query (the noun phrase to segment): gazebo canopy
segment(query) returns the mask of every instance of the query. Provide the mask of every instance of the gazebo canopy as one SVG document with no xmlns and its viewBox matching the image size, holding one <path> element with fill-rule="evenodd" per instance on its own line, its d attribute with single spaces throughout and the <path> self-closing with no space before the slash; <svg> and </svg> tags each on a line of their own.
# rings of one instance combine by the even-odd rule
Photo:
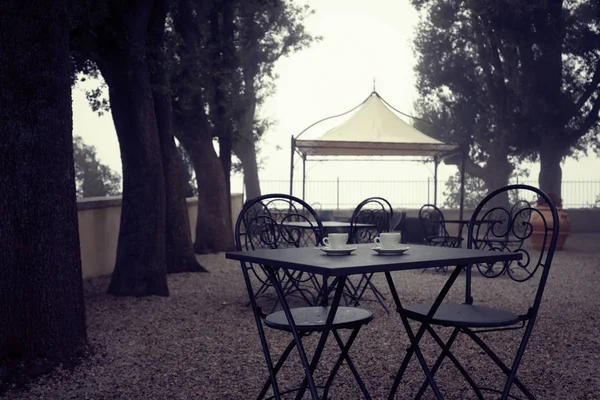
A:
<svg viewBox="0 0 600 400">
<path fill-rule="evenodd" d="M 375 91 L 356 109 L 354 114 L 343 123 L 329 130 L 319 138 L 307 140 L 294 139 L 295 148 L 303 157 L 310 156 L 437 156 L 446 155 L 457 150 L 457 145 L 446 144 L 419 131 L 402 120 Z"/>
<path fill-rule="evenodd" d="M 296 138 L 292 136 L 291 145 L 290 195 L 293 191 L 294 155 L 297 151 L 302 159 L 302 198 L 305 198 L 306 168 L 306 163 L 311 157 L 346 156 L 412 156 L 431 157 L 434 164 L 434 204 L 437 204 L 437 177 L 439 163 L 443 157 L 460 152 L 460 145 L 446 144 L 421 132 L 402 120 L 399 116 L 400 112 L 396 110 L 381 98 L 377 92 L 373 91 L 367 99 L 353 109 L 343 114 L 326 118 L 313 124 L 300 133 Z M 351 117 L 341 124 L 331 129 L 317 139 L 302 140 L 298 139 L 307 130 L 323 121 L 350 113 L 354 111 Z M 460 216 L 462 220 L 464 195 L 464 153 L 461 162 Z"/>
</svg>

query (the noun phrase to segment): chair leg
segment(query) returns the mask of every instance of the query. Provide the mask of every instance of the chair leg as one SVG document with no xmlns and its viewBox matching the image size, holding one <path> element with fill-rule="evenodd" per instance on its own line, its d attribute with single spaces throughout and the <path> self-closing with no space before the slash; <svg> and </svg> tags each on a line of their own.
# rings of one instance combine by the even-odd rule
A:
<svg viewBox="0 0 600 400">
<path fill-rule="evenodd" d="M 258 331 L 260 340 L 268 370 L 270 375 L 269 379 L 273 388 L 274 393 L 274 397 L 276 400 L 280 400 L 279 388 L 275 374 L 272 374 L 273 369 L 273 365 L 265 333 L 260 314 L 260 309 L 253 295 L 250 299 L 254 316 Z M 244 279 L 247 287 L 248 293 L 254 293 L 247 268 L 243 268 Z"/>
<path fill-rule="evenodd" d="M 372 274 L 362 274 L 353 294 L 354 300 L 354 306 L 358 306 L 360 300 L 364 294 L 367 288 L 370 281 L 370 276 L 371 278 Z"/>
<path fill-rule="evenodd" d="M 347 279 L 346 286 L 344 294 L 344 298 L 350 299 L 346 301 L 346 305 L 351 305 L 355 307 L 359 305 L 359 301 L 362 296 L 365 290 L 364 284 L 365 280 L 365 274 L 362 274 L 357 284 L 353 283 L 351 279 Z"/>
<path fill-rule="evenodd" d="M 443 361 L 449 352 L 450 348 L 455 340 L 458 334 L 458 329 L 454 329 L 450 337 L 446 343 L 441 343 L 442 351 L 433 365 L 431 369 L 431 374 L 433 378 L 441 365 Z M 414 399 L 420 399 L 428 386 L 428 382 L 425 380 L 421 386 Z M 437 334 L 430 325 L 426 328 L 430 334 L 437 340 L 439 338 L 441 342 L 441 339 Z"/>
<path fill-rule="evenodd" d="M 487 345 L 483 340 L 476 335 L 476 333 L 468 329 L 462 329 L 475 343 L 477 343 L 484 351 L 507 376 L 507 381 L 502 395 L 502 399 L 506 399 L 509 397 L 510 389 L 513 383 L 517 386 L 526 397 L 531 400 L 535 400 L 535 397 L 527 388 L 516 376 L 516 371 L 520 363 L 527 341 L 528 337 L 523 339 L 519 348 L 517 356 L 514 361 L 512 369 L 507 366 Z M 528 327 L 532 325 L 529 323 Z"/>
<path fill-rule="evenodd" d="M 318 398 L 317 390 L 312 375 L 312 370 L 314 370 L 314 366 L 309 365 L 308 359 L 301 340 L 302 335 L 296 328 L 289 306 L 285 300 L 285 296 L 280 283 L 275 275 L 273 268 L 267 266 L 267 272 L 281 302 L 282 307 L 291 329 L 292 336 L 299 354 L 300 359 L 305 370 L 307 372 L 303 381 L 299 394 L 298 399 L 300 399 L 308 386 L 311 394 L 314 399 Z M 275 376 L 273 377 L 274 389 L 277 389 Z M 276 390 L 276 398 L 279 398 L 278 390 Z M 263 346 L 264 348 L 266 344 L 266 340 Z M 337 308 L 337 304 L 335 304 L 335 308 Z"/>
<path fill-rule="evenodd" d="M 379 290 L 373 283 L 369 281 L 369 285 L 379 304 L 383 307 L 387 314 L 389 314 L 389 310 L 385 304 L 385 298 L 383 295 Z"/>
<path fill-rule="evenodd" d="M 481 392 L 476 384 L 459 361 L 456 358 L 450 350 L 452 345 L 460 332 L 460 328 L 455 328 L 446 344 L 430 325 L 429 326 L 428 331 L 442 349 L 442 352 L 436 361 L 432 369 L 432 375 L 436 373 L 445 357 L 448 357 L 470 385 L 479 400 L 483 400 L 484 398 Z M 427 387 L 427 382 L 425 381 L 422 385 L 416 397 L 419 398 L 423 395 Z"/>
<path fill-rule="evenodd" d="M 388 400 L 392 400 L 393 399 L 398 388 L 399 384 L 410 361 L 414 352 L 414 348 L 412 345 L 407 348 L 407 352 L 396 375 L 389 393 Z"/>
<path fill-rule="evenodd" d="M 257 400 L 263 399 L 272 383 L 272 379 L 271 376 L 276 376 L 276 375 L 291 352 L 296 345 L 293 339 L 288 345 L 284 351 L 275 365 L 270 372 L 270 377 L 266 381 L 262 389 L 257 398 Z M 274 391 L 276 393 L 276 397 L 278 397 L 278 393 Z"/>
<path fill-rule="evenodd" d="M 414 352 L 432 389 L 436 398 L 441 400 L 443 397 L 433 378 L 418 344 L 425 332 L 429 323 L 428 321 L 422 322 L 416 334 L 414 334 L 407 317 L 403 312 L 403 308 L 393 281 L 391 274 L 387 271 L 385 275 L 389 285 L 391 294 L 411 344 L 399 370 L 389 394 L 388 399 L 393 399 L 396 392 L 402 376 Z M 427 315 L 427 319 L 431 320 L 445 297 L 456 280 L 462 270 L 466 266 L 460 265 L 454 269 L 432 305 Z"/>
<path fill-rule="evenodd" d="M 527 325 L 523 338 L 519 347 L 517 351 L 517 354 L 510 369 L 510 371 L 501 399 L 506 400 L 510 395 L 511 387 L 513 383 L 517 385 L 529 399 L 534 399 L 533 395 L 521 384 L 525 391 L 521 387 L 517 382 L 519 382 L 517 376 L 516 378 L 517 370 L 524 355 L 525 350 L 533 328 L 534 317 Z"/>
<path fill-rule="evenodd" d="M 362 277 L 356 286 L 349 277 L 346 282 L 346 286 L 343 295 L 344 300 L 346 306 L 358 306 L 358 303 L 356 299 L 356 294 L 358 291 L 362 281 Z"/>
<path fill-rule="evenodd" d="M 313 398 L 318 398 L 312 377 L 312 374 L 316 367 L 322 354 L 334 320 L 340 302 L 347 278 L 344 276 L 339 276 L 337 279 L 337 285 L 324 328 L 322 332 L 316 347 L 310 364 L 306 363 L 306 358 L 303 359 L 303 366 L 306 372 L 305 377 L 297 393 L 296 400 L 302 399 L 308 385 L 309 387 Z M 290 314 L 288 317 L 288 321 L 294 321 Z M 300 347 L 301 343 L 297 345 Z"/>
<path fill-rule="evenodd" d="M 323 399 L 327 399 L 330 387 L 344 359 L 345 359 L 359 386 L 366 400 L 367 399 L 371 399 L 370 395 L 354 364 L 349 355 L 349 350 L 358 334 L 361 327 L 357 327 L 352 332 L 345 345 L 338 331 L 332 331 L 335 338 L 340 348 L 341 353 L 326 382 L 323 395 Z"/>
<path fill-rule="evenodd" d="M 374 295 L 377 302 L 383 307 L 385 311 L 389 314 L 389 310 L 385 304 L 385 298 L 378 288 L 373 284 L 372 279 L 374 274 L 373 273 L 369 274 L 364 274 L 362 275 L 358 285 L 356 286 L 354 306 L 358 306 L 361 299 L 368 288 L 370 288 Z M 360 290 L 360 293 L 357 292 Z"/>
<path fill-rule="evenodd" d="M 308 304 L 312 304 L 312 301 L 307 297 L 305 293 L 306 289 L 302 289 L 300 286 L 300 281 L 302 277 L 302 272 L 295 276 L 291 273 L 289 271 L 285 271 L 285 276 L 281 279 L 286 281 L 283 287 L 285 295 L 289 295 L 295 292 L 299 293 L 301 298 Z"/>
<path fill-rule="evenodd" d="M 426 323 L 421 323 L 421 326 L 417 332 L 417 334 L 414 334 L 407 320 L 405 321 L 406 317 L 402 316 L 402 320 L 405 325 L 406 332 L 412 345 L 407 348 L 407 352 L 397 373 L 388 397 L 389 400 L 393 399 L 397 390 L 402 377 L 414 353 L 415 354 L 422 368 L 427 380 L 428 384 L 432 389 L 437 399 L 443 398 L 436 383 L 433 379 L 433 375 L 431 371 L 427 366 L 426 362 L 418 344 L 427 328 Z"/>
</svg>

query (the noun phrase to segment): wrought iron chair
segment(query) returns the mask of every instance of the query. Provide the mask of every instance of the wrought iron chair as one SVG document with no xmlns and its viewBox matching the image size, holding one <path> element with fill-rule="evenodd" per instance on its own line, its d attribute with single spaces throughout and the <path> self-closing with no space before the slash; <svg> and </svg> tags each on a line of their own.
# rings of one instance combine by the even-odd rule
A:
<svg viewBox="0 0 600 400">
<path fill-rule="evenodd" d="M 439 208 L 432 204 L 425 204 L 419 211 L 419 219 L 424 231 L 426 243 L 431 246 L 454 247 L 461 247 L 462 240 L 462 225 L 460 223 L 458 235 L 454 236 L 449 234 L 446 228 L 446 222 L 443 213 Z"/>
<path fill-rule="evenodd" d="M 458 234 L 459 235 L 455 236 L 450 235 L 446 228 L 446 222 L 443 213 L 439 208 L 432 204 L 425 204 L 419 211 L 419 220 L 425 236 L 425 242 L 430 246 L 452 247 L 456 248 L 461 246 L 463 238 L 462 237 L 462 229 L 463 225 L 459 223 Z M 437 271 L 447 272 L 447 267 L 441 267 L 434 269 Z"/>
<path fill-rule="evenodd" d="M 250 200 L 251 207 L 244 207 L 244 212 L 239 215 L 241 220 L 240 231 L 236 231 L 236 243 L 239 239 L 241 246 L 240 250 L 249 250 L 259 248 L 303 247 L 320 245 L 324 233 L 324 229 L 320 220 L 312 208 L 305 208 L 296 198 L 278 195 L 261 196 L 259 201 Z M 292 273 L 282 270 L 275 271 L 286 294 L 296 296 L 309 306 L 317 303 L 320 291 L 320 284 L 313 275 L 300 273 Z M 254 268 L 250 271 L 259 284 L 254 296 L 258 298 L 276 299 L 276 294 L 269 290 L 273 287 L 268 278 L 267 274 L 260 268 Z M 277 300 L 271 305 L 271 312 L 277 307 Z M 294 223 L 299 223 L 306 226 L 294 226 Z"/>
<path fill-rule="evenodd" d="M 478 399 L 483 399 L 482 391 L 490 391 L 501 394 L 501 399 L 518 398 L 510 392 L 514 384 L 528 400 L 536 398 L 517 377 L 517 371 L 524 354 L 535 323 L 555 251 L 559 229 L 559 221 L 557 212 L 549 197 L 539 189 L 526 185 L 511 185 L 494 191 L 484 198 L 474 211 L 468 231 L 468 249 L 486 249 L 498 251 L 512 251 L 522 253 L 523 257 L 521 261 L 500 263 L 496 265 L 475 265 L 466 269 L 466 290 L 465 303 L 442 303 L 433 316 L 427 316 L 432 303 L 417 304 L 398 309 L 405 325 L 411 320 L 419 321 L 443 350 L 431 368 L 432 377 L 437 372 L 443 361 L 447 358 L 454 364 L 474 391 Z M 534 296 L 529 289 L 524 291 L 531 298 L 526 307 L 518 313 L 492 306 L 493 298 L 485 305 L 476 305 L 471 294 L 472 269 L 478 271 L 485 278 L 495 278 L 503 275 L 503 284 L 524 282 L 530 280 L 537 272 L 541 273 Z M 490 358 L 507 377 L 502 390 L 478 385 L 450 349 L 460 332 L 464 334 L 475 342 Z M 481 333 L 498 332 L 524 328 L 524 332 L 515 356 L 508 365 L 488 346 L 480 335 Z M 543 232 L 543 249 L 539 252 L 531 252 L 522 244 L 532 235 L 533 229 L 530 220 L 534 214 L 539 215 L 544 223 Z M 528 202 L 522 202 L 516 207 L 495 200 L 499 198 L 503 200 L 525 198 L 531 195 L 536 195 L 550 205 L 551 217 L 545 220 L 541 212 Z M 406 356 L 398 372 L 390 394 L 392 398 L 414 351 L 414 342 Z M 433 326 L 451 327 L 453 330 L 448 340 L 444 341 L 436 331 Z M 424 382 L 415 398 L 420 398 L 427 388 L 428 384 Z M 488 223 L 477 223 L 486 220 L 500 221 L 487 228 Z M 501 244 L 490 248 L 491 239 Z"/>
<path fill-rule="evenodd" d="M 241 261 L 241 265 L 248 293 L 269 373 L 269 377 L 264 384 L 257 399 L 264 399 L 271 387 L 274 394 L 267 398 L 281 398 L 282 394 L 300 390 L 304 391 L 308 385 L 315 399 L 317 387 L 323 389 L 323 398 L 327 398 L 330 386 L 344 360 L 347 364 L 366 398 L 370 398 L 368 392 L 355 367 L 348 353 L 360 329 L 373 319 L 370 311 L 355 307 L 338 307 L 331 331 L 341 352 L 324 385 L 315 385 L 305 380 L 300 387 L 281 391 L 278 384 L 277 375 L 295 346 L 301 358 L 306 357 L 302 344 L 302 338 L 316 332 L 323 332 L 330 307 L 312 305 L 320 295 L 308 295 L 307 289 L 301 286 L 306 282 L 315 283 L 313 275 L 308 278 L 266 265 L 245 262 Z M 320 244 L 324 230 L 322 224 L 314 210 L 302 200 L 286 194 L 268 194 L 251 200 L 245 204 L 237 220 L 235 230 L 236 248 L 241 251 L 263 248 L 275 249 L 289 247 L 312 246 Z M 272 358 L 269 350 L 265 327 L 291 333 L 293 337 L 277 361 Z M 265 313 L 260 297 L 264 297 L 263 287 L 272 288 L 293 307 L 287 308 L 279 301 L 282 309 Z M 343 330 L 351 330 L 345 343 L 340 333 Z M 253 285 L 257 279 L 262 288 L 255 292 Z M 288 321 L 294 320 L 296 330 L 292 329 Z M 303 359 L 303 364 L 308 365 L 307 359 Z M 327 291 L 326 287 L 318 290 Z M 312 365 L 311 372 L 315 372 Z"/>
<path fill-rule="evenodd" d="M 528 227 L 528 223 L 531 217 L 531 205 L 529 201 L 521 199 L 514 199 L 515 201 L 510 209 L 502 207 L 492 207 L 490 211 L 486 214 L 486 218 L 477 222 L 474 231 L 476 235 L 475 239 L 477 248 L 484 248 L 496 251 L 518 251 L 524 244 L 520 238 L 524 235 L 525 231 Z M 514 229 L 507 234 L 505 233 L 511 223 Z"/>
<path fill-rule="evenodd" d="M 374 239 L 382 232 L 387 232 L 396 227 L 391 226 L 393 220 L 396 226 L 400 221 L 395 220 L 392 206 L 387 200 L 381 197 L 371 197 L 362 201 L 354 210 L 350 222 L 349 244 L 366 243 L 373 243 Z M 372 281 L 373 273 L 361 275 L 357 284 L 348 279 L 347 282 L 347 294 L 350 300 L 350 304 L 357 306 L 368 288 L 372 292 L 377 302 L 389 313 L 389 311 L 385 303 L 385 298 Z M 373 225 L 365 227 L 357 224 L 364 224 Z"/>
</svg>

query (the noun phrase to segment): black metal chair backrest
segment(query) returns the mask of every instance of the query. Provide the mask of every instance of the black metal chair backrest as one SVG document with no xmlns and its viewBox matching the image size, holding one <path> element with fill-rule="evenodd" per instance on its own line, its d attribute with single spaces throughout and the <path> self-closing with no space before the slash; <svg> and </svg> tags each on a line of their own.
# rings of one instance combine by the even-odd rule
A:
<svg viewBox="0 0 600 400">
<path fill-rule="evenodd" d="M 423 229 L 426 241 L 429 243 L 432 238 L 448 237 L 450 236 L 447 230 L 443 213 L 439 208 L 432 204 L 424 204 L 419 211 L 419 220 Z"/>
<path fill-rule="evenodd" d="M 294 247 L 316 246 L 321 244 L 324 233 L 324 229 L 322 223 L 313 209 L 301 199 L 285 194 L 267 194 L 250 200 L 245 203 L 237 219 L 235 230 L 236 249 L 240 251 L 266 248 L 270 249 Z M 302 302 L 309 305 L 314 304 L 319 294 L 315 290 L 314 278 L 311 274 L 295 273 L 276 269 L 275 272 L 283 287 L 286 294 L 297 298 Z M 272 285 L 268 278 L 268 272 L 265 265 L 241 262 L 243 272 L 250 298 L 267 297 L 262 307 L 269 307 L 269 301 L 275 298 L 274 294 L 269 296 Z M 253 290 L 251 275 L 258 280 L 259 285 L 257 290 Z M 273 310 L 279 303 L 270 304 Z"/>
<path fill-rule="evenodd" d="M 379 197 L 371 197 L 364 200 L 355 208 L 350 221 L 351 226 L 350 228 L 349 243 L 371 243 L 378 234 L 382 232 L 388 232 L 390 229 L 390 224 L 394 215 L 392 206 L 385 198 Z M 358 224 L 366 224 L 375 225 L 372 227 L 361 227 L 356 225 Z"/>
<path fill-rule="evenodd" d="M 268 194 L 253 199 L 247 202 L 240 213 L 236 224 L 235 233 L 236 246 L 238 250 L 251 250 L 259 248 L 274 248 L 315 246 L 321 244 L 324 232 L 322 223 L 312 207 L 299 198 L 285 194 Z"/>
<path fill-rule="evenodd" d="M 527 185 L 510 185 L 494 191 L 486 196 L 479 204 L 473 212 L 469 226 L 467 247 L 473 249 L 520 252 L 523 257 L 520 261 L 491 264 L 479 264 L 475 266 L 482 276 L 489 278 L 495 278 L 501 276 L 508 276 L 512 281 L 521 282 L 530 280 L 541 269 L 541 275 L 534 303 L 534 308 L 537 312 L 554 254 L 559 231 L 559 220 L 556 208 L 549 197 L 542 191 L 535 187 Z M 525 242 L 534 236 L 538 236 L 542 242 L 541 250 L 532 250 Z M 536 197 L 542 203 L 548 204 L 549 212 L 541 209 L 527 200 Z M 467 302 L 470 296 L 471 268 L 467 268 Z"/>
</svg>

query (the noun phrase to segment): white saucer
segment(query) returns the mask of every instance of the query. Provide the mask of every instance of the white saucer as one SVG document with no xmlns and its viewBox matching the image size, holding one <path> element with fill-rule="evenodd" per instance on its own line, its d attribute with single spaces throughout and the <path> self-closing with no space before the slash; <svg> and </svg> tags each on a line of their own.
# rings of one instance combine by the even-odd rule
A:
<svg viewBox="0 0 600 400">
<path fill-rule="evenodd" d="M 323 251 L 329 255 L 348 255 L 357 249 L 357 247 L 355 246 L 346 246 L 345 248 L 335 249 L 333 249 L 329 247 L 321 247 L 319 248 L 322 252 Z"/>
<path fill-rule="evenodd" d="M 410 249 L 410 247 L 402 245 L 398 246 L 387 248 L 380 247 L 378 246 L 371 249 L 373 250 L 379 254 L 388 255 L 401 255 L 405 253 L 406 251 Z"/>
</svg>

